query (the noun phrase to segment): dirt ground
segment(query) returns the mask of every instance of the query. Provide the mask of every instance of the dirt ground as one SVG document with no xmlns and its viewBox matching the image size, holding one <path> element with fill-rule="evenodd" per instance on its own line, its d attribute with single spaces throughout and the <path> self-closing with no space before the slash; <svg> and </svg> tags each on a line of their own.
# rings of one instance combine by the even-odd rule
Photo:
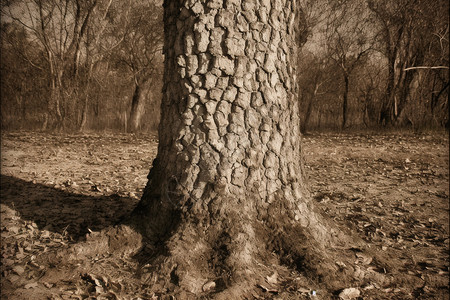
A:
<svg viewBox="0 0 450 300">
<path fill-rule="evenodd" d="M 156 154 L 157 140 L 155 136 L 147 135 L 102 134 L 58 135 L 27 132 L 2 132 L 1 140 L 1 299 L 184 299 L 183 294 L 167 297 L 153 292 L 151 287 L 156 284 L 148 271 L 152 266 L 134 253 L 114 253 L 95 251 L 96 245 L 89 244 L 100 231 L 120 222 L 122 217 L 132 210 L 141 195 L 151 163 Z M 311 195 L 319 208 L 337 223 L 355 232 L 374 248 L 393 258 L 388 264 L 379 264 L 371 257 L 355 254 L 355 260 L 388 276 L 396 276 L 389 287 L 370 282 L 334 293 L 337 299 L 449 299 L 449 141 L 447 133 L 418 135 L 389 133 L 385 134 L 314 134 L 303 137 L 303 149 Z M 295 284 L 296 276 L 294 270 L 289 278 L 268 277 L 266 282 L 254 287 L 253 299 L 325 299 L 320 286 Z M 67 252 L 77 246 L 84 251 Z M 78 253 L 75 257 L 66 253 Z M 91 245 L 93 250 L 85 252 Z"/>
</svg>

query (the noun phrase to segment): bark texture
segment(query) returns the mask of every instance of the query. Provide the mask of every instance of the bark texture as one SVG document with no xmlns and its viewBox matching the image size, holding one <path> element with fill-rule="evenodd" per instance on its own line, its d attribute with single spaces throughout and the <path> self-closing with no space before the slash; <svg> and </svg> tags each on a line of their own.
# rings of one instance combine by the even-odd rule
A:
<svg viewBox="0 0 450 300">
<path fill-rule="evenodd" d="M 290 257 L 300 266 L 309 256 L 307 248 L 322 252 L 333 232 L 310 207 L 309 198 L 303 182 L 302 161 L 296 80 L 296 21 L 297 1 L 275 0 L 248 1 L 244 0 L 185 0 L 164 2 L 165 46 L 165 70 L 158 153 L 150 172 L 144 194 L 134 214 L 147 238 L 154 243 L 162 240 L 171 263 L 171 277 L 173 282 L 195 292 L 200 291 L 209 278 L 222 278 L 222 282 L 227 285 L 251 274 L 258 264 L 267 264 L 267 253 L 295 253 Z"/>
</svg>

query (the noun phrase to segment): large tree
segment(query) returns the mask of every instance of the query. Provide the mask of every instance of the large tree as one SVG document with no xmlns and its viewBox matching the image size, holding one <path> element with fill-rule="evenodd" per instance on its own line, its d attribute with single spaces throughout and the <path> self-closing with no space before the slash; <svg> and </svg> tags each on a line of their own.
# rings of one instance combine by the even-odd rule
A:
<svg viewBox="0 0 450 300">
<path fill-rule="evenodd" d="M 132 220 L 150 245 L 155 245 L 155 264 L 161 266 L 159 273 L 167 275 L 171 282 L 191 292 L 197 293 L 205 289 L 204 284 L 211 280 L 223 288 L 233 285 L 232 291 L 238 294 L 252 286 L 249 281 L 272 274 L 275 264 L 288 263 L 318 278 L 338 277 L 343 285 L 346 277 L 337 273 L 338 267 L 331 259 L 340 248 L 340 256 L 347 239 L 335 228 L 327 223 L 313 208 L 305 186 L 303 174 L 297 94 L 296 65 L 298 35 L 296 13 L 299 9 L 295 1 L 277 0 L 248 1 L 244 0 L 180 0 L 164 2 L 165 69 L 158 153 L 148 176 L 148 182 L 141 200 L 134 212 Z"/>
</svg>

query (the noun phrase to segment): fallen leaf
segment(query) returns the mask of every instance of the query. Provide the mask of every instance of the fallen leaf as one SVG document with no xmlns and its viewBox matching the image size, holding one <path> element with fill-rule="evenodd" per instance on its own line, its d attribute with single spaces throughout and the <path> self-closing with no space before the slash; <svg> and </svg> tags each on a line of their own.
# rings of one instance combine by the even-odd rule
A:
<svg viewBox="0 0 450 300">
<path fill-rule="evenodd" d="M 273 272 L 275 273 L 270 276 L 268 276 L 266 277 L 266 281 L 270 284 L 277 284 L 278 280 L 277 276 L 278 278 L 278 276 L 277 272 Z"/>
<path fill-rule="evenodd" d="M 339 298 L 343 299 L 344 300 L 348 300 L 353 299 L 359 297 L 360 293 L 359 289 L 355 288 L 346 288 L 339 294 Z"/>
<path fill-rule="evenodd" d="M 22 275 L 24 273 L 25 269 L 21 266 L 18 265 L 13 267 L 13 271 L 19 275 Z"/>
<path fill-rule="evenodd" d="M 19 280 L 21 277 L 16 275 L 12 275 L 8 277 L 8 280 L 12 283 L 13 283 Z"/>
<path fill-rule="evenodd" d="M 210 282 L 205 283 L 202 288 L 203 291 L 206 292 L 210 290 L 215 288 L 216 287 L 216 283 L 213 281 L 208 281 Z"/>
<path fill-rule="evenodd" d="M 15 233 L 13 234 L 18 234 L 20 230 L 21 229 L 17 226 L 13 226 L 9 228 L 9 231 Z"/>
<path fill-rule="evenodd" d="M 370 264 L 372 261 L 372 257 L 363 253 L 359 252 L 356 252 L 355 255 L 356 255 L 358 259 L 357 263 L 362 263 L 360 264 L 366 265 Z"/>
<path fill-rule="evenodd" d="M 336 265 L 342 268 L 346 268 L 347 267 L 345 263 L 341 261 L 336 261 L 336 263 L 335 261 Z"/>
<path fill-rule="evenodd" d="M 298 290 L 297 291 L 301 293 L 305 293 L 309 294 L 310 293 L 310 289 L 302 288 L 298 288 Z"/>
<path fill-rule="evenodd" d="M 32 282 L 27 284 L 23 287 L 26 289 L 36 288 L 38 285 L 38 283 L 36 282 Z"/>
<path fill-rule="evenodd" d="M 47 230 L 43 230 L 41 236 L 41 238 L 49 238 L 50 236 L 50 232 Z"/>
</svg>

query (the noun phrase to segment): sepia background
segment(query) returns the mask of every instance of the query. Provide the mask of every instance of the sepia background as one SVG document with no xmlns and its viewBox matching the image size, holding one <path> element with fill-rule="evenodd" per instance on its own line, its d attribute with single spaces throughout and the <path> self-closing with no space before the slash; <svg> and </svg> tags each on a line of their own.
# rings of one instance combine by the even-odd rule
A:
<svg viewBox="0 0 450 300">
<path fill-rule="evenodd" d="M 161 1 L 67 0 L 23 1 L 1 1 L 1 129 L 37 129 L 62 131 L 111 130 L 126 132 L 155 131 L 158 125 L 163 73 L 162 62 L 163 25 Z M 299 77 L 302 131 L 314 130 L 400 128 L 406 128 L 414 130 L 448 128 L 449 52 L 449 35 L 448 1 L 372 1 L 321 1 L 301 0 L 300 24 Z"/>
</svg>

